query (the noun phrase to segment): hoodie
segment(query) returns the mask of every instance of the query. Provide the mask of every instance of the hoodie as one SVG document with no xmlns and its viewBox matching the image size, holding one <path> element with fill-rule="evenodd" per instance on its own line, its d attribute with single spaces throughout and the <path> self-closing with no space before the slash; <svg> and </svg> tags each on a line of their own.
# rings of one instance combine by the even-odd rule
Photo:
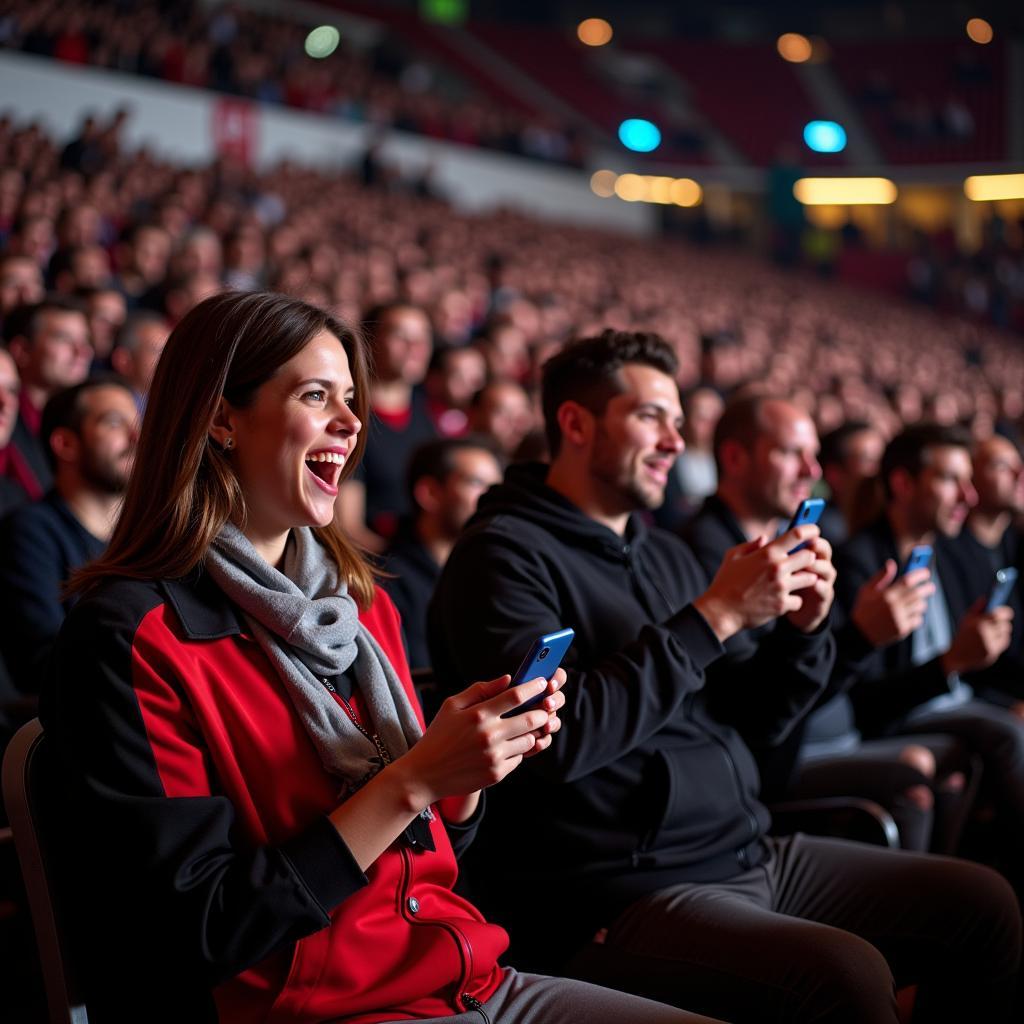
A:
<svg viewBox="0 0 1024 1024">
<path fill-rule="evenodd" d="M 707 588 L 706 574 L 681 540 L 632 516 L 624 537 L 602 526 L 545 484 L 545 465 L 513 465 L 502 484 L 488 491 L 448 560 L 429 610 L 429 637 L 438 684 L 451 694 L 473 681 L 513 671 L 538 635 L 573 627 L 577 637 L 563 662 L 568 676 L 561 727 L 548 750 L 525 763 L 492 792 L 472 889 L 512 931 L 517 951 L 529 950 L 535 957 L 518 965 L 529 968 L 553 967 L 638 897 L 677 882 L 723 880 L 763 861 L 769 814 L 757 798 L 759 779 L 753 756 L 730 722 L 709 712 L 705 672 L 724 650 L 691 601 Z M 522 898 L 525 886 L 543 895 L 545 914 L 536 914 L 536 900 Z M 769 730 L 784 736 L 785 726 L 775 722 Z M 779 714 L 791 705 L 782 699 Z"/>
</svg>

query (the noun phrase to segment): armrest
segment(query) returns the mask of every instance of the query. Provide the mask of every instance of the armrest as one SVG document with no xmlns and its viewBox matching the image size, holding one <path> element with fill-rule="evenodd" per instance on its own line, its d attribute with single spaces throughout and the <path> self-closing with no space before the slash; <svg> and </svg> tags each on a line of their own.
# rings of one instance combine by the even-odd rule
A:
<svg viewBox="0 0 1024 1024">
<path fill-rule="evenodd" d="M 801 830 L 812 834 L 857 840 L 897 849 L 901 846 L 898 829 L 891 815 L 880 805 L 870 800 L 852 797 L 829 797 L 803 800 L 786 801 L 769 805 L 773 820 L 772 833 L 779 835 L 788 835 Z"/>
</svg>

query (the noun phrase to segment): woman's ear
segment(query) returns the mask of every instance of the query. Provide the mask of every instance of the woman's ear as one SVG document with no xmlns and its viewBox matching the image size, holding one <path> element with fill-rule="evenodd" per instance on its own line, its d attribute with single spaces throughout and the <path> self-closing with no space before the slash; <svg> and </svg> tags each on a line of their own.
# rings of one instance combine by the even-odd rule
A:
<svg viewBox="0 0 1024 1024">
<path fill-rule="evenodd" d="M 234 409 L 227 400 L 222 397 L 219 401 L 218 408 L 215 414 L 209 430 L 209 436 L 212 442 L 223 450 L 229 450 L 234 447 L 235 442 L 234 435 Z"/>
</svg>

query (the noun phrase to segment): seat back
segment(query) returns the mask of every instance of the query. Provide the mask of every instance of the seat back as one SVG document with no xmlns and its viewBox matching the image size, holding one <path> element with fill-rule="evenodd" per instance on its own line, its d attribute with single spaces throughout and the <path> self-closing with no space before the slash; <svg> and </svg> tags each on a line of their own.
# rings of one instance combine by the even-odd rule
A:
<svg viewBox="0 0 1024 1024">
<path fill-rule="evenodd" d="M 53 859 L 47 841 L 45 814 L 45 794 L 50 776 L 44 733 L 37 718 L 20 727 L 8 747 L 3 760 L 2 777 L 3 794 L 28 899 L 46 993 L 50 1024 L 89 1024 L 84 1000 L 71 970 L 66 931 L 62 926 L 60 902 L 53 881 Z"/>
</svg>

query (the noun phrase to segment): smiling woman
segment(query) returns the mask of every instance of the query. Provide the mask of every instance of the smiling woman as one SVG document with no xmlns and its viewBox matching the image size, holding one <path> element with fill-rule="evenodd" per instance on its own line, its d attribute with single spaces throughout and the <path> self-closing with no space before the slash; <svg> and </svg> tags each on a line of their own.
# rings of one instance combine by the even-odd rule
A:
<svg viewBox="0 0 1024 1024">
<path fill-rule="evenodd" d="M 220 294 L 198 305 L 174 330 L 157 369 L 125 505 L 107 553 L 75 580 L 82 599 L 68 617 L 56 648 L 43 720 L 68 786 L 60 812 L 77 917 L 89 926 L 82 950 L 90 1020 L 121 1020 L 142 1005 L 147 1020 L 322 1021 L 466 1020 L 481 1006 L 494 1024 L 569 1021 L 565 1007 L 585 1007 L 594 1023 L 694 1021 L 683 1012 L 578 983 L 519 974 L 497 964 L 508 937 L 453 891 L 457 853 L 469 842 L 480 813 L 479 792 L 549 745 L 558 729 L 564 673 L 510 688 L 508 675 L 473 685 L 447 701 L 427 728 L 412 687 L 396 611 L 355 547 L 333 523 L 339 483 L 357 464 L 364 442 L 366 366 L 360 334 L 321 310 L 282 295 Z M 539 708 L 505 719 L 504 714 L 538 695 Z"/>
</svg>

